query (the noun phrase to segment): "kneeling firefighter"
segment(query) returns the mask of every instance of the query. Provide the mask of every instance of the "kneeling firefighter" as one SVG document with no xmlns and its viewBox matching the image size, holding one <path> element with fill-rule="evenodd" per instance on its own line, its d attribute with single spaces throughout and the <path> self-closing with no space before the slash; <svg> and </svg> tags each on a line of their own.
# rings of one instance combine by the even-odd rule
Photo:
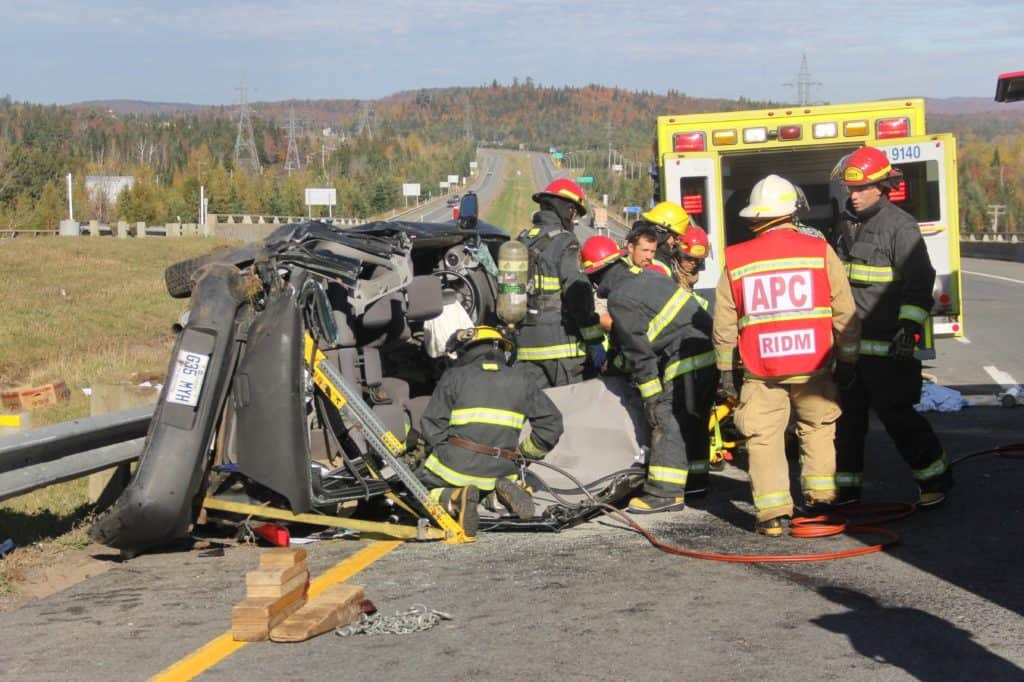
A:
<svg viewBox="0 0 1024 682">
<path fill-rule="evenodd" d="M 514 344 L 502 331 L 486 325 L 457 331 L 449 341 L 448 351 L 456 355 L 455 364 L 441 375 L 421 420 L 421 433 L 431 453 L 416 474 L 433 496 L 457 518 L 467 535 L 475 535 L 479 525 L 478 504 L 481 492 L 494 492 L 501 503 L 522 520 L 534 517 L 532 496 L 515 482 L 520 459 L 540 459 L 558 443 L 563 431 L 562 415 L 552 401 L 537 388 L 527 373 L 518 365 L 510 366 L 506 354 L 514 354 Z M 520 443 L 521 429 L 528 420 L 532 432 Z"/>
<path fill-rule="evenodd" d="M 782 519 L 794 513 L 784 439 L 792 408 L 795 412 L 800 449 L 801 485 L 807 507 L 823 506 L 836 499 L 834 433 L 840 413 L 837 386 L 832 376 L 833 346 L 838 346 L 837 381 L 845 384 L 854 373 L 860 326 L 842 262 L 826 241 L 796 231 L 793 217 L 806 208 L 795 186 L 781 176 L 769 175 L 753 187 L 748 204 L 738 215 L 749 220 L 754 239 L 726 247 L 724 271 L 717 288 L 714 315 L 714 341 L 718 366 L 722 371 L 722 391 L 740 402 L 734 414 L 736 426 L 746 436 L 757 533 L 773 537 L 783 535 Z M 738 397 L 735 374 L 742 368 L 744 380 Z"/>
<path fill-rule="evenodd" d="M 680 287 L 675 279 L 646 270 L 624 280 L 611 291 L 608 304 L 613 323 L 614 338 L 629 363 L 633 380 L 644 402 L 645 412 L 651 431 L 651 450 L 643 493 L 629 501 L 628 511 L 640 513 L 680 510 L 685 506 L 685 495 L 706 491 L 709 449 L 708 419 L 716 383 L 716 373 L 711 341 L 711 318 L 690 292 Z M 600 288 L 607 266 L 589 272 L 590 280 Z M 676 269 L 682 252 L 675 250 L 672 262 Z M 696 467 L 693 477 L 689 472 L 691 464 Z"/>
</svg>

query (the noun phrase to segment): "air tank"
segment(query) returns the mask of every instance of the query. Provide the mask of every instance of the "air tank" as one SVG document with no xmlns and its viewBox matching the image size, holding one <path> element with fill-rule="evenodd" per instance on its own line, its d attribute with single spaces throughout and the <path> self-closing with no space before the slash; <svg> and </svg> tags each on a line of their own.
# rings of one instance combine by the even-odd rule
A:
<svg viewBox="0 0 1024 682">
<path fill-rule="evenodd" d="M 509 240 L 501 245 L 498 252 L 498 291 L 496 307 L 497 316 L 508 325 L 516 325 L 525 318 L 527 310 L 527 291 L 529 264 L 527 247 L 519 241 Z"/>
</svg>

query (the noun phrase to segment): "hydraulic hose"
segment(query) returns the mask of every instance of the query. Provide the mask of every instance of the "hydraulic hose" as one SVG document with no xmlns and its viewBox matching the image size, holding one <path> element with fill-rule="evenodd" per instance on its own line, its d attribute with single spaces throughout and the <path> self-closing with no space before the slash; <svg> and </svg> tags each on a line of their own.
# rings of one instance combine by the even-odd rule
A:
<svg viewBox="0 0 1024 682">
<path fill-rule="evenodd" d="M 635 532 L 641 535 L 656 548 L 670 554 L 699 559 L 735 563 L 788 563 L 828 561 L 854 557 L 880 552 L 886 547 L 899 543 L 899 534 L 879 526 L 908 517 L 916 511 L 916 505 L 907 502 L 885 501 L 853 504 L 843 507 L 844 514 L 831 514 L 794 518 L 791 522 L 790 536 L 800 538 L 817 538 L 841 534 L 881 536 L 883 542 L 859 548 L 826 553 L 745 555 L 694 551 L 661 541 L 625 512 L 613 506 L 599 502 L 581 482 L 562 468 L 540 461 L 533 461 L 532 465 L 538 465 L 557 471 L 578 486 L 603 513 L 623 522 L 625 526 L 614 526 Z M 1024 443 L 1015 443 L 966 454 L 952 461 L 950 467 L 980 456 L 991 454 L 1014 459 L 1024 459 Z M 548 491 L 564 505 L 564 500 L 548 486 Z"/>
</svg>

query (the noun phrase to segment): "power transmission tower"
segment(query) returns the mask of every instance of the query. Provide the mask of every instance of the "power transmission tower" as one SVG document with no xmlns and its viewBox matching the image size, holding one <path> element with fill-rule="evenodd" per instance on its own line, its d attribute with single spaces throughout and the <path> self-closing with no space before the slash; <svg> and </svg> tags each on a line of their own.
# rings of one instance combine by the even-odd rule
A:
<svg viewBox="0 0 1024 682">
<path fill-rule="evenodd" d="M 461 92 L 461 99 L 463 104 L 464 120 L 464 137 L 466 142 L 469 143 L 473 141 L 473 124 L 474 112 L 472 104 L 466 92 Z"/>
<path fill-rule="evenodd" d="M 361 136 L 365 131 L 371 141 L 373 138 L 373 128 L 377 118 L 377 114 L 371 102 L 364 102 L 360 104 L 359 118 L 354 136 Z"/>
<path fill-rule="evenodd" d="M 811 80 L 811 76 L 807 62 L 806 53 L 803 53 L 800 70 L 795 81 L 791 82 L 783 83 L 784 86 L 797 88 L 797 104 L 801 106 L 812 104 L 811 97 L 811 88 L 814 86 L 822 86 L 821 82 Z"/>
<path fill-rule="evenodd" d="M 261 172 L 261 167 L 256 146 L 248 105 L 245 81 L 244 75 L 240 85 L 240 100 L 238 128 L 234 153 L 234 164 L 236 168 L 241 168 L 257 172 Z"/>
<path fill-rule="evenodd" d="M 294 107 L 289 109 L 288 132 L 288 143 L 286 157 L 285 168 L 286 172 L 290 175 L 292 171 L 299 171 L 301 167 L 300 163 L 296 137 L 296 123 Z"/>
</svg>

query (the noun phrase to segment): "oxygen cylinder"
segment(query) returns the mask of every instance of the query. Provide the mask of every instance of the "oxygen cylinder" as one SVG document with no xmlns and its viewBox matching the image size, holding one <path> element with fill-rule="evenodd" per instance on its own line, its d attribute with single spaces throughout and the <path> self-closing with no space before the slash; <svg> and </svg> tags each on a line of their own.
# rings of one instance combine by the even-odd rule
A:
<svg viewBox="0 0 1024 682">
<path fill-rule="evenodd" d="M 509 240 L 501 245 L 498 252 L 498 267 L 496 312 L 498 317 L 507 324 L 512 325 L 518 324 L 525 318 L 527 310 L 527 291 L 529 264 L 528 248 L 518 240 Z"/>
</svg>

